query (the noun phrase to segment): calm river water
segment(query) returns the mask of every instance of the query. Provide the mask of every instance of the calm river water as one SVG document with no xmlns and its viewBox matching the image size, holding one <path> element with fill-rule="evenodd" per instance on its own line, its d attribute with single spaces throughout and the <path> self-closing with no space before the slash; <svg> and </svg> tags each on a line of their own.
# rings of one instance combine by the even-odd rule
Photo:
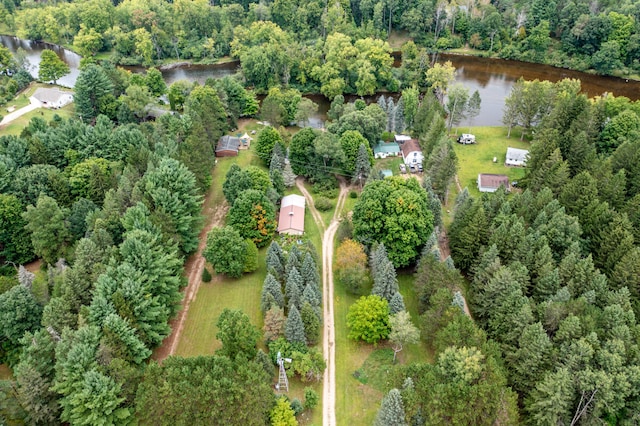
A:
<svg viewBox="0 0 640 426">
<path fill-rule="evenodd" d="M 582 90 L 590 96 L 600 95 L 606 92 L 636 100 L 640 99 L 640 82 L 610 77 L 599 76 L 543 65 L 497 59 L 441 54 L 437 62 L 451 61 L 456 68 L 456 82 L 461 83 L 473 91 L 478 90 L 482 100 L 482 107 L 479 116 L 474 119 L 473 123 L 462 123 L 480 125 L 501 125 L 504 102 L 515 82 L 521 77 L 531 81 L 535 79 L 557 81 L 566 78 L 576 78 L 582 80 Z M 59 84 L 72 88 L 79 73 L 80 56 L 59 46 L 45 43 L 28 41 L 9 36 L 0 36 L 0 42 L 15 53 L 19 47 L 24 50 L 31 65 L 32 74 L 37 75 L 41 51 L 47 48 L 53 50 L 71 67 L 71 73 L 59 80 Z M 168 84 L 184 79 L 203 83 L 209 77 L 218 78 L 235 73 L 240 65 L 237 61 L 218 65 L 185 65 L 161 71 Z M 310 99 L 319 104 L 318 116 L 313 120 L 312 125 L 319 126 L 329 107 L 329 101 L 321 95 L 309 95 Z M 128 67 L 133 71 L 142 71 L 141 67 Z"/>
</svg>

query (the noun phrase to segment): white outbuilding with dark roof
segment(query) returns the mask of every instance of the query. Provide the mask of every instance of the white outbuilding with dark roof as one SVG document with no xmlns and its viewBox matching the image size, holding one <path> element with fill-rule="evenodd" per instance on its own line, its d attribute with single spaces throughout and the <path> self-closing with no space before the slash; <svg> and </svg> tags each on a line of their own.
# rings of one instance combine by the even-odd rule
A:
<svg viewBox="0 0 640 426">
<path fill-rule="evenodd" d="M 505 162 L 505 165 L 510 166 L 525 166 L 529 154 L 528 150 L 514 148 L 508 147 L 507 150 Z"/>
</svg>

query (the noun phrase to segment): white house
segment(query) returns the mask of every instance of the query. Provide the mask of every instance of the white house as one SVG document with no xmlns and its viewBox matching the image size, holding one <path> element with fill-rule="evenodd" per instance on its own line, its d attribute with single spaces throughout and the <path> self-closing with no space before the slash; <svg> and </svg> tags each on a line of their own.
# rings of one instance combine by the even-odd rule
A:
<svg viewBox="0 0 640 426">
<path fill-rule="evenodd" d="M 508 147 L 506 155 L 505 165 L 510 166 L 525 166 L 529 152 L 528 150 L 514 148 Z"/>
<path fill-rule="evenodd" d="M 411 139 L 404 142 L 401 147 L 401 151 L 403 156 L 404 162 L 407 166 L 422 164 L 423 160 L 423 154 L 420 148 L 418 141 L 414 139 Z"/>
<path fill-rule="evenodd" d="M 38 88 L 31 97 L 30 102 L 41 105 L 43 107 L 56 109 L 64 107 L 64 106 L 73 102 L 73 92 L 63 91 L 56 88 Z"/>
<path fill-rule="evenodd" d="M 479 174 L 477 182 L 478 186 L 478 190 L 481 192 L 496 192 L 500 186 L 504 186 L 507 191 L 511 190 L 510 189 L 508 176 L 504 175 L 490 174 Z"/>
</svg>

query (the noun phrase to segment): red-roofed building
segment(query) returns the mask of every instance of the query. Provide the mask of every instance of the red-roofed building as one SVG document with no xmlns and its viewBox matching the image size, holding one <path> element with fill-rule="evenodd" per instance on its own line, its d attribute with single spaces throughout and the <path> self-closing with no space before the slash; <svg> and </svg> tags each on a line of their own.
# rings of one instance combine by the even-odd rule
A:
<svg viewBox="0 0 640 426">
<path fill-rule="evenodd" d="M 504 186 L 507 191 L 511 190 L 510 189 L 509 180 L 508 176 L 504 175 L 490 174 L 479 174 L 477 184 L 478 182 L 478 188 L 480 192 L 496 192 L 500 186 Z"/>
<path fill-rule="evenodd" d="M 294 235 L 302 235 L 304 231 L 305 199 L 303 196 L 292 194 L 282 198 L 278 224 L 278 232 L 280 233 Z"/>
</svg>

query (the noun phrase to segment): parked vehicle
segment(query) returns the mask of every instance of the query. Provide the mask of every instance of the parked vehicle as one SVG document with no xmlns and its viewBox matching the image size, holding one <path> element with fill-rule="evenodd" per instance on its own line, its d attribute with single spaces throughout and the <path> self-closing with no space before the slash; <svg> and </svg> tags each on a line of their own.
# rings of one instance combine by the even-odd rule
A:
<svg viewBox="0 0 640 426">
<path fill-rule="evenodd" d="M 458 143 L 465 144 L 472 144 L 476 143 L 475 136 L 476 135 L 470 134 L 461 134 L 457 140 Z"/>
<path fill-rule="evenodd" d="M 400 171 L 402 174 L 406 174 L 406 168 L 405 164 L 401 163 L 399 166 Z"/>
<path fill-rule="evenodd" d="M 417 173 L 417 169 L 416 165 L 412 164 L 410 166 L 410 172 L 413 173 Z"/>
<path fill-rule="evenodd" d="M 423 166 L 420 162 L 420 164 L 418 164 L 418 172 L 422 173 L 423 171 Z"/>
</svg>

